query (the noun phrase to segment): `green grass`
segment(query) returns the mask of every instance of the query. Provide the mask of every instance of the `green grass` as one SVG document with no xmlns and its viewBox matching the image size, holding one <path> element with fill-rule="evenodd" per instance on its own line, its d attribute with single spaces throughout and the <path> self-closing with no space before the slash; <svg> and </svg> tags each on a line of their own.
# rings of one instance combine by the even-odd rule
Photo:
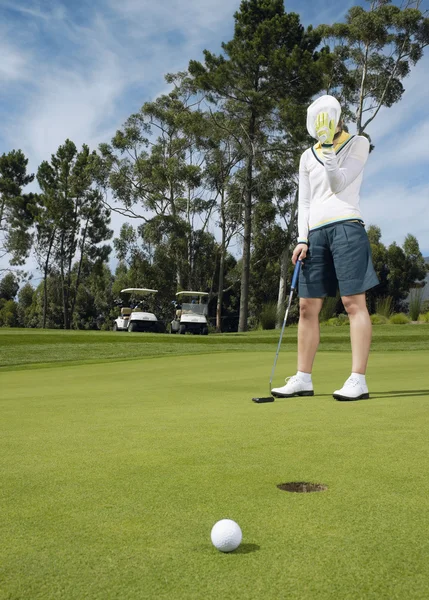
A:
<svg viewBox="0 0 429 600">
<path fill-rule="evenodd" d="M 274 404 L 254 405 L 250 397 L 265 394 L 277 338 L 276 332 L 205 338 L 108 334 L 0 332 L 0 347 L 9 365 L 0 372 L 0 506 L 0 600 L 162 600 L 291 598 L 296 599 L 426 599 L 429 586 L 427 523 L 429 496 L 427 464 L 429 328 L 411 326 L 378 328 L 368 376 L 372 400 L 353 403 L 335 403 L 330 394 L 349 375 L 348 331 L 323 331 L 329 351 L 318 354 L 314 375 L 317 395 L 313 398 L 278 400 Z M 224 556 L 210 545 L 210 529 L 221 518 L 234 518 L 243 529 L 243 544 L 237 552 Z M 290 494 L 276 489 L 279 483 L 304 480 L 327 484 L 326 493 Z M 295 353 L 286 351 L 280 355 L 276 383 L 295 370 Z M 293 348 L 296 330 L 289 329 L 285 349 Z M 21 365 L 40 360 L 45 369 L 30 369 Z M 402 350 L 413 348 L 419 352 L 395 352 L 402 338 Z M 159 354 L 193 352 L 147 360 Z M 122 351 L 127 359 L 142 354 L 138 360 L 118 360 Z M 100 361 L 96 364 L 79 364 L 86 360 Z"/>
<path fill-rule="evenodd" d="M 156 334 L 70 331 L 10 329 L 0 328 L 0 371 L 24 366 L 33 368 L 71 363 L 79 364 L 104 362 L 112 360 L 130 360 L 142 358 L 176 355 L 229 352 L 275 352 L 278 341 L 279 331 L 258 331 L 245 334 L 229 334 L 204 336 Z M 372 352 L 401 350 L 414 351 L 429 349 L 429 323 L 416 326 L 410 325 L 406 327 L 374 327 Z M 349 328 L 322 326 L 320 351 L 349 351 Z M 286 328 L 282 346 L 286 350 L 292 350 L 296 347 L 297 327 Z"/>
</svg>

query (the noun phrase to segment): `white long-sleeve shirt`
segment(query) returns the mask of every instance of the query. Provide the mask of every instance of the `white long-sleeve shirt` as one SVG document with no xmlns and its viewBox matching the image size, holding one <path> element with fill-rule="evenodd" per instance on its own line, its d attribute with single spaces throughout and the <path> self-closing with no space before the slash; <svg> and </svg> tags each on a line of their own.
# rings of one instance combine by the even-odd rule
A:
<svg viewBox="0 0 429 600">
<path fill-rule="evenodd" d="M 333 148 L 323 148 L 319 144 L 306 150 L 301 157 L 299 171 L 298 235 L 298 242 L 308 242 L 308 234 L 310 230 L 316 229 L 328 224 L 347 220 L 362 219 L 360 208 L 360 191 L 363 175 L 363 170 L 369 154 L 369 141 L 364 136 L 351 136 L 347 133 L 343 133 Z"/>
</svg>

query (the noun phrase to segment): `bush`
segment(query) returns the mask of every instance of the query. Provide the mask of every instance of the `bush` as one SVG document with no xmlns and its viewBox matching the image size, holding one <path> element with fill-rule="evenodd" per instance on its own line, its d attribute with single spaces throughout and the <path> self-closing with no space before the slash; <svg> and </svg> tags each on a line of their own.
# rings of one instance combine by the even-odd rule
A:
<svg viewBox="0 0 429 600">
<path fill-rule="evenodd" d="M 335 316 L 337 306 L 340 296 L 338 291 L 336 297 L 326 297 L 323 302 L 322 308 L 320 314 L 320 321 L 324 322 L 327 321 Z"/>
<path fill-rule="evenodd" d="M 410 320 L 406 314 L 402 313 L 399 313 L 392 315 L 389 320 L 390 323 L 395 324 L 407 324 L 411 321 Z"/>
<path fill-rule="evenodd" d="M 374 314 L 370 316 L 371 322 L 374 325 L 384 325 L 389 323 L 389 319 L 385 316 L 380 314 Z"/>
<path fill-rule="evenodd" d="M 277 317 L 277 302 L 272 302 L 265 304 L 259 316 L 259 323 L 263 330 L 275 329 L 276 325 Z"/>
<path fill-rule="evenodd" d="M 329 326 L 344 326 L 349 325 L 349 320 L 348 316 L 344 314 L 340 314 L 338 317 L 334 317 L 326 321 L 325 324 Z"/>
<path fill-rule="evenodd" d="M 260 324 L 256 316 L 254 315 L 253 315 L 248 317 L 247 326 L 248 331 L 255 331 L 261 328 Z M 234 330 L 237 331 L 237 328 Z"/>
<path fill-rule="evenodd" d="M 426 323 L 429 323 L 429 311 L 426 313 L 420 314 L 418 318 L 418 321 Z"/>
<path fill-rule="evenodd" d="M 18 325 L 18 304 L 13 300 L 6 300 L 2 298 L 0 300 L 0 327 L 14 327 Z"/>
<path fill-rule="evenodd" d="M 376 300 L 376 314 L 388 318 L 392 313 L 392 302 L 393 300 L 391 296 L 387 296 L 385 297 L 381 297 Z"/>
<path fill-rule="evenodd" d="M 410 317 L 412 321 L 417 321 L 420 313 L 422 312 L 423 304 L 423 292 L 424 292 L 423 288 L 413 288 L 410 293 L 409 304 L 409 311 Z"/>
</svg>

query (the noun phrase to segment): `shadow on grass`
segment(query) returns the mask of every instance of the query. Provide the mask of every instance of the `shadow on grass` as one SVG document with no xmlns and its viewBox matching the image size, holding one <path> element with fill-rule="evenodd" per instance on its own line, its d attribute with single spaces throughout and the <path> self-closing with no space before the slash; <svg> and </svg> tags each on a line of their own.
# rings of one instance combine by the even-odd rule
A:
<svg viewBox="0 0 429 600">
<path fill-rule="evenodd" d="M 382 398 L 406 398 L 422 396 L 429 396 L 429 390 L 396 390 L 389 392 L 380 392 L 370 393 L 369 398 L 362 398 L 359 400 L 342 400 L 341 403 L 346 404 L 353 402 L 368 402 L 368 400 L 379 400 Z M 320 394 L 314 393 L 314 400 L 317 400 L 317 398 L 332 398 L 332 394 Z M 276 398 L 276 400 L 282 400 L 286 401 L 290 398 Z M 309 398 L 303 398 L 307 402 L 312 400 Z"/>
<path fill-rule="evenodd" d="M 260 550 L 260 546 L 256 544 L 250 543 L 244 543 L 239 546 L 239 548 L 234 551 L 227 553 L 220 553 L 223 554 L 229 555 L 244 554 L 249 554 Z M 194 551 L 199 552 L 206 552 L 213 553 L 214 547 L 207 544 L 201 544 L 193 548 Z"/>
<path fill-rule="evenodd" d="M 247 554 L 259 551 L 260 550 L 260 546 L 256 544 L 250 543 L 245 543 L 240 545 L 238 549 L 231 553 L 234 554 Z"/>
<path fill-rule="evenodd" d="M 401 390 L 381 392 L 377 392 L 371 395 L 370 399 L 396 397 L 424 396 L 429 395 L 429 390 L 428 389 L 424 390 Z"/>
<path fill-rule="evenodd" d="M 388 398 L 414 397 L 429 396 L 429 389 L 425 389 L 423 390 L 405 390 L 385 391 L 381 391 L 373 393 L 370 392 L 370 399 L 361 399 L 357 401 L 365 401 L 377 399 Z M 318 394 L 316 392 L 314 398 L 321 397 L 325 397 L 332 398 L 332 394 Z M 341 403 L 347 404 L 347 402 L 357 402 L 352 400 L 350 401 L 344 401 Z M 305 400 L 309 400 L 306 397 Z"/>
</svg>

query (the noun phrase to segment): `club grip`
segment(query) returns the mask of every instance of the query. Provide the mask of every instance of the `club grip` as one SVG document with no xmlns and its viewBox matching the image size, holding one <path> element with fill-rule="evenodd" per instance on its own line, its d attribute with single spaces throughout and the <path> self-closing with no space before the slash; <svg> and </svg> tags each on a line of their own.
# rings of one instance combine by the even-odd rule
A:
<svg viewBox="0 0 429 600">
<path fill-rule="evenodd" d="M 298 280 L 301 266 L 302 262 L 301 260 L 297 260 L 294 271 L 291 285 L 291 289 L 295 291 L 296 287 Z"/>
</svg>

